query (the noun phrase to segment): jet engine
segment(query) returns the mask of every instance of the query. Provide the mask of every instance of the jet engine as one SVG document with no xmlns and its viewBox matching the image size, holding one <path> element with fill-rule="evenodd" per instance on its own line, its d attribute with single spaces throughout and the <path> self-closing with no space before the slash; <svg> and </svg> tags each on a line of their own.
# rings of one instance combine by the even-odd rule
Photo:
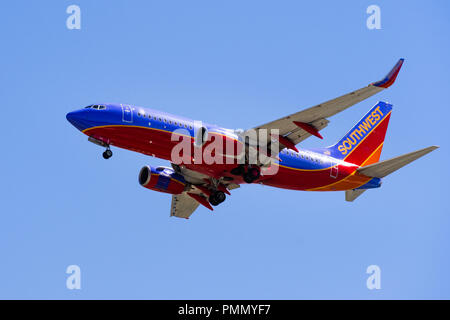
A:
<svg viewBox="0 0 450 320">
<path fill-rule="evenodd" d="M 184 191 L 186 186 L 186 182 L 183 176 L 175 172 L 172 168 L 164 167 L 159 167 L 145 166 L 140 170 L 139 177 L 139 183 L 144 187 L 151 190 L 172 194 L 179 194 Z"/>
</svg>

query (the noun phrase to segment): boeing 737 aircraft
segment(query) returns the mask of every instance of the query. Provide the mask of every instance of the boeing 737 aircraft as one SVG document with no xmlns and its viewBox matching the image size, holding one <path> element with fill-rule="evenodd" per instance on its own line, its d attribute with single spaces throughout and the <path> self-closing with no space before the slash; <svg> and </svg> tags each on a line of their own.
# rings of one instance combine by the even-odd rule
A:
<svg viewBox="0 0 450 320">
<path fill-rule="evenodd" d="M 388 160 L 379 161 L 393 105 L 380 101 L 341 139 L 331 147 L 312 149 L 297 149 L 296 145 L 310 136 L 322 138 L 320 131 L 328 125 L 330 117 L 391 86 L 397 77 L 404 60 L 400 59 L 384 79 L 334 99 L 256 127 L 247 131 L 227 129 L 150 109 L 123 104 L 94 104 L 67 114 L 67 120 L 79 130 L 88 136 L 88 140 L 105 148 L 103 156 L 106 160 L 112 156 L 111 145 L 171 161 L 171 167 L 158 167 L 146 166 L 141 169 L 138 178 L 140 185 L 151 190 L 172 194 L 171 216 L 189 218 L 200 204 L 210 209 L 223 202 L 232 189 L 238 188 L 243 183 L 257 183 L 280 188 L 310 191 L 345 191 L 345 199 L 352 202 L 366 190 L 380 187 L 382 178 L 437 148 L 432 146 Z M 207 151 L 214 158 L 213 162 L 201 158 Z M 251 161 L 252 155 L 256 155 L 256 161 Z M 219 151 L 218 145 L 224 146 Z"/>
</svg>

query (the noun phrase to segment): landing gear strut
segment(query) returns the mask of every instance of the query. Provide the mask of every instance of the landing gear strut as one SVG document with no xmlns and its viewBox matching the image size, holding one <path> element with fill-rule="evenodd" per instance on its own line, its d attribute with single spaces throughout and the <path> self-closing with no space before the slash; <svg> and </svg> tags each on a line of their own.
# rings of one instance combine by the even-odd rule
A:
<svg viewBox="0 0 450 320">
<path fill-rule="evenodd" d="M 216 206 L 223 202 L 226 198 L 226 196 L 224 192 L 220 191 L 214 191 L 209 197 L 209 199 L 208 199 L 211 205 Z"/>
<path fill-rule="evenodd" d="M 102 153 L 104 154 L 102 154 L 104 159 L 108 159 L 112 157 L 113 154 L 109 147 L 109 145 L 106 150 Z"/>
</svg>

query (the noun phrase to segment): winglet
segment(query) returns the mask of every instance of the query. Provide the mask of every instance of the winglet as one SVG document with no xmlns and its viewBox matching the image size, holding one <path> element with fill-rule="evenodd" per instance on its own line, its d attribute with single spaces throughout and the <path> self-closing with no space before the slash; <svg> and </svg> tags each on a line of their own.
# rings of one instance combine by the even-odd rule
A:
<svg viewBox="0 0 450 320">
<path fill-rule="evenodd" d="M 387 88 L 391 86 L 395 81 L 404 61 L 404 60 L 405 59 L 401 58 L 383 80 L 372 83 L 373 86 L 375 86 L 383 88 Z"/>
</svg>

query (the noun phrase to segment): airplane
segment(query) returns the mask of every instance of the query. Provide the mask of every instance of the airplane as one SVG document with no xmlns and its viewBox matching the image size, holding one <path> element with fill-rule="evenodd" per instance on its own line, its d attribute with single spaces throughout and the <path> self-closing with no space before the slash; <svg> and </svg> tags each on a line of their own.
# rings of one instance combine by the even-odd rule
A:
<svg viewBox="0 0 450 320">
<path fill-rule="evenodd" d="M 328 125 L 330 117 L 390 87 L 395 81 L 404 61 L 400 59 L 385 77 L 362 88 L 328 101 L 245 131 L 228 129 L 155 110 L 126 104 L 105 103 L 91 105 L 69 113 L 65 116 L 69 122 L 87 136 L 88 140 L 104 148 L 103 157 L 108 160 L 112 155 L 110 145 L 171 161 L 171 167 L 144 166 L 139 172 L 138 181 L 143 187 L 172 195 L 170 216 L 188 219 L 200 204 L 211 210 L 225 200 L 230 191 L 244 184 L 256 183 L 279 188 L 308 191 L 345 191 L 345 201 L 352 202 L 364 192 L 381 186 L 381 179 L 413 161 L 438 148 L 438 146 L 432 146 L 384 161 L 379 161 L 393 105 L 380 101 L 336 143 L 330 147 L 310 149 L 303 148 L 297 149 L 296 145 L 312 136 L 322 139 L 320 131 Z M 190 153 L 199 151 L 200 156 L 214 141 L 233 146 L 228 150 L 211 152 L 217 161 L 210 163 L 198 159 Z M 188 148 L 179 153 L 181 159 L 173 160 L 173 149 L 180 145 L 179 139 L 184 139 Z M 254 132 L 267 139 L 248 138 L 247 132 Z M 249 161 L 252 152 L 260 157 L 255 161 Z M 278 133 L 273 135 L 267 131 Z"/>
</svg>

